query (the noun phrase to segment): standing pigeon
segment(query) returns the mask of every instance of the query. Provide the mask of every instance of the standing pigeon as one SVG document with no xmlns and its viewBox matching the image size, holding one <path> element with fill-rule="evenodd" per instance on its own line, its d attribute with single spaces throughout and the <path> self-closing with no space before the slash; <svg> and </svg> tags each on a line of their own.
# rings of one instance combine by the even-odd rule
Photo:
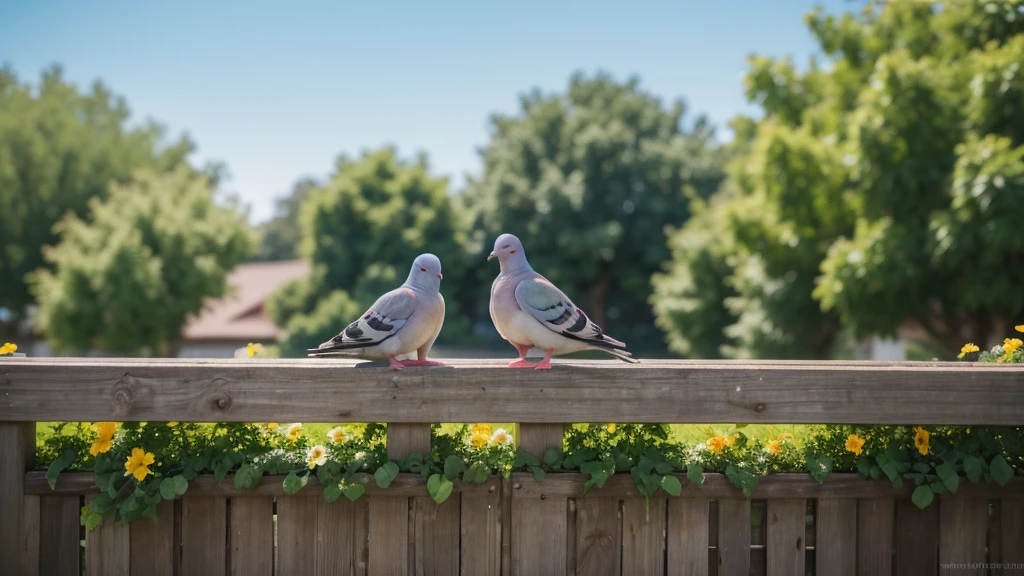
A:
<svg viewBox="0 0 1024 576">
<path fill-rule="evenodd" d="M 492 285 L 490 303 L 490 314 L 499 334 L 518 350 L 520 359 L 510 363 L 508 367 L 521 368 L 551 369 L 550 359 L 553 354 L 566 354 L 585 349 L 600 349 L 626 362 L 638 363 L 627 350 L 625 344 L 606 335 L 552 283 L 532 269 L 527 260 L 520 240 L 512 234 L 503 234 L 497 239 L 488 259 L 499 258 L 500 272 Z M 536 365 L 525 360 L 526 354 L 534 346 L 544 349 L 546 354 L 542 361 Z"/>
<path fill-rule="evenodd" d="M 438 293 L 442 277 L 440 260 L 432 254 L 422 254 L 415 259 L 408 277 L 402 286 L 383 295 L 357 320 L 348 325 L 341 333 L 314 349 L 308 350 L 308 356 L 350 355 L 375 360 L 388 358 L 391 370 L 401 370 L 406 366 L 436 366 L 444 363 L 427 360 L 428 353 L 443 324 L 445 309 L 444 298 Z M 416 352 L 417 359 L 398 361 L 395 356 L 400 356 Z"/>
</svg>

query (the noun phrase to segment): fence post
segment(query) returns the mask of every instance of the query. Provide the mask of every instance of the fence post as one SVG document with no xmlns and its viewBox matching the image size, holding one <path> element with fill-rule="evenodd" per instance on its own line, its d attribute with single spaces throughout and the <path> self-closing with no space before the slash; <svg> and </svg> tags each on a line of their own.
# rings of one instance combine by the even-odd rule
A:
<svg viewBox="0 0 1024 576">
<path fill-rule="evenodd" d="M 511 566 L 513 576 L 531 576 L 535 574 L 564 574 L 567 568 L 568 526 L 568 500 L 566 496 L 544 493 L 528 498 L 518 493 L 522 483 L 535 481 L 520 474 L 521 480 L 514 481 L 511 499 Z M 549 447 L 562 452 L 564 424 L 521 424 L 517 426 L 519 447 L 540 459 Z"/>
<path fill-rule="evenodd" d="M 35 422 L 0 422 L 0 512 L 0 574 L 38 575 L 39 557 L 39 497 L 24 495 L 24 477 L 27 470 L 34 466 Z"/>
</svg>

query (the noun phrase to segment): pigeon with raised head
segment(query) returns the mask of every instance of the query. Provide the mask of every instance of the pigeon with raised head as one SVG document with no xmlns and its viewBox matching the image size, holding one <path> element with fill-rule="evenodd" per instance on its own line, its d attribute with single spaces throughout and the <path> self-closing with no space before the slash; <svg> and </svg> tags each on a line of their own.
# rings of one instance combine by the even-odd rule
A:
<svg viewBox="0 0 1024 576">
<path fill-rule="evenodd" d="M 432 254 L 422 254 L 415 259 L 407 279 L 402 286 L 383 295 L 358 319 L 347 326 L 341 333 L 314 349 L 308 350 L 308 356 L 324 356 L 345 355 L 377 360 L 388 358 L 390 369 L 401 370 L 407 366 L 422 366 L 445 365 L 428 359 L 428 353 L 443 324 L 445 309 L 444 300 L 439 291 L 442 277 L 440 260 Z M 416 354 L 416 360 L 398 360 L 398 356 Z"/>
<path fill-rule="evenodd" d="M 519 360 L 510 363 L 509 367 L 522 368 L 549 369 L 552 355 L 566 354 L 586 349 L 602 350 L 624 361 L 634 363 L 638 362 L 626 348 L 625 344 L 604 334 L 601 328 L 590 320 L 567 296 L 548 280 L 533 270 L 527 260 L 520 240 L 512 234 L 502 234 L 496 241 L 488 260 L 498 258 L 501 271 L 492 285 L 490 303 L 490 314 L 499 334 L 519 351 Z M 526 354 L 534 346 L 546 351 L 543 360 L 536 364 L 526 361 Z"/>
</svg>

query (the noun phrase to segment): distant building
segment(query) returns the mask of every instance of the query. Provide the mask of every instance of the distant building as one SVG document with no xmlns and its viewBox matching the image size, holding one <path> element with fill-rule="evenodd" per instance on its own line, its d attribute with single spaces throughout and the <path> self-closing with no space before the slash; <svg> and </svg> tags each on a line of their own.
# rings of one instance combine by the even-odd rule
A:
<svg viewBox="0 0 1024 576">
<path fill-rule="evenodd" d="M 250 343 L 270 343 L 282 336 L 282 329 L 273 323 L 266 311 L 265 302 L 272 294 L 289 282 L 307 277 L 310 265 L 304 260 L 283 261 L 241 264 L 232 271 L 228 278 L 228 295 L 222 298 L 208 300 L 199 316 L 190 321 L 182 331 L 182 341 L 178 356 L 196 358 L 225 358 L 234 356 L 236 351 Z"/>
</svg>

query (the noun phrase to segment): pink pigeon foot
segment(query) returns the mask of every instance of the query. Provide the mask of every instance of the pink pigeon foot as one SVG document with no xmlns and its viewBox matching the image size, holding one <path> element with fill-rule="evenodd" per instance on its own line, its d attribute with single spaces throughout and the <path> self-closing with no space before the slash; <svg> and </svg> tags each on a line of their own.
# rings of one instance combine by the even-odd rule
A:
<svg viewBox="0 0 1024 576">
<path fill-rule="evenodd" d="M 554 349 L 546 349 L 545 352 L 546 352 L 545 356 L 540 363 L 537 364 L 534 369 L 537 370 L 551 369 L 551 364 L 550 362 L 553 350 Z"/>
<path fill-rule="evenodd" d="M 414 366 L 446 366 L 448 365 L 438 361 L 424 360 L 405 360 L 400 362 L 407 367 Z"/>
<path fill-rule="evenodd" d="M 512 342 L 512 344 L 517 350 L 521 359 L 525 359 L 529 350 L 533 347 L 530 345 L 519 344 Z"/>
<path fill-rule="evenodd" d="M 393 354 L 388 356 L 389 363 L 389 367 L 391 370 L 395 370 L 399 371 L 404 370 L 404 366 L 402 362 L 398 362 Z"/>
<path fill-rule="evenodd" d="M 534 368 L 536 365 L 524 359 L 519 359 L 519 360 L 511 362 L 506 366 L 512 368 Z"/>
</svg>

